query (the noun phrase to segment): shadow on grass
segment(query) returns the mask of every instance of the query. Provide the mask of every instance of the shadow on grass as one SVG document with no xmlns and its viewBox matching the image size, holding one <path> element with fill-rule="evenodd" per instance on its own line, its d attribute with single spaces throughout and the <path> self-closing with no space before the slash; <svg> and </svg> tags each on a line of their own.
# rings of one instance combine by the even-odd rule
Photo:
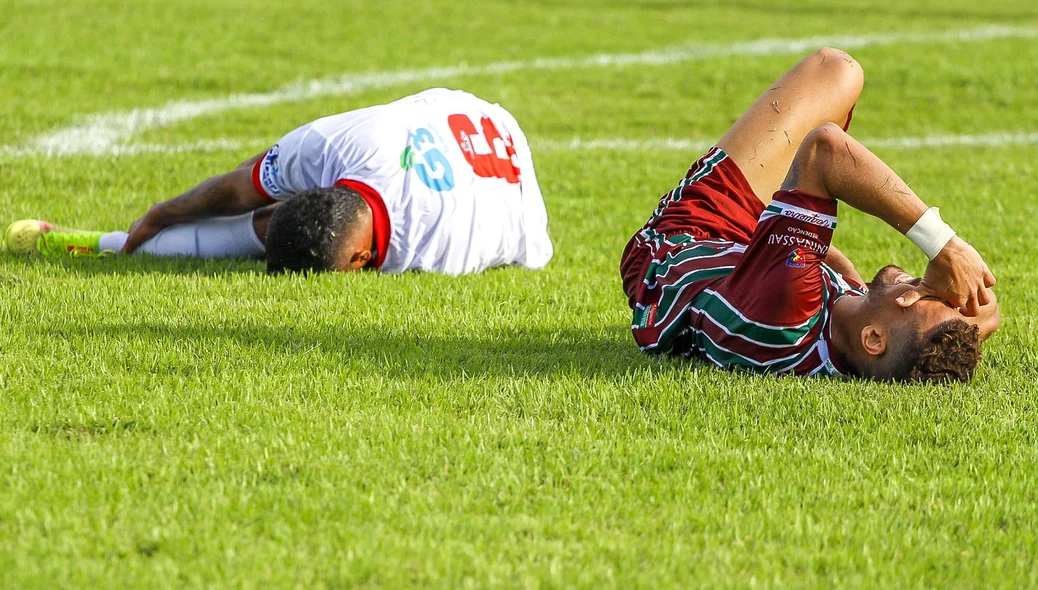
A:
<svg viewBox="0 0 1038 590">
<path fill-rule="evenodd" d="M 234 258 L 204 259 L 184 257 L 164 257 L 149 255 L 116 255 L 100 258 L 73 258 L 69 257 L 45 258 L 39 256 L 17 255 L 4 252 L 0 254 L 0 270 L 23 271 L 42 268 L 54 270 L 61 270 L 67 273 L 89 276 L 100 275 L 138 275 L 155 274 L 215 276 L 231 274 L 266 274 L 266 263 L 264 259 Z M 497 272 L 512 267 L 502 266 L 483 270 L 482 274 Z"/>
<path fill-rule="evenodd" d="M 259 352 L 268 371 L 289 361 L 286 370 L 297 370 L 295 364 L 310 357 L 315 365 L 351 366 L 379 375 L 402 378 L 429 375 L 448 380 L 476 376 L 569 376 L 613 379 L 628 376 L 634 370 L 654 371 L 689 365 L 689 361 L 653 357 L 640 352 L 630 336 L 628 327 L 622 325 L 590 330 L 561 327 L 549 330 L 490 330 L 478 335 L 455 335 L 406 333 L 377 326 L 362 327 L 319 325 L 306 328 L 250 325 L 166 325 L 150 323 L 121 323 L 96 326 L 56 327 L 49 332 L 59 337 L 121 340 L 163 348 L 164 343 L 212 349 L 214 360 L 243 354 L 233 346 L 242 346 Z M 182 374 L 197 371 L 197 359 L 188 354 L 181 362 L 176 357 L 156 362 L 168 365 L 158 370 Z"/>
<path fill-rule="evenodd" d="M 51 258 L 3 253 L 0 257 L 0 265 L 8 270 L 19 271 L 43 268 L 50 270 L 63 270 L 64 272 L 83 275 L 140 275 L 149 274 L 192 275 L 203 275 L 210 276 L 241 273 L 265 273 L 265 262 L 260 259 L 203 259 L 180 257 L 161 257 L 146 255 L 117 255 L 101 258 L 73 258 L 67 257 Z"/>
</svg>

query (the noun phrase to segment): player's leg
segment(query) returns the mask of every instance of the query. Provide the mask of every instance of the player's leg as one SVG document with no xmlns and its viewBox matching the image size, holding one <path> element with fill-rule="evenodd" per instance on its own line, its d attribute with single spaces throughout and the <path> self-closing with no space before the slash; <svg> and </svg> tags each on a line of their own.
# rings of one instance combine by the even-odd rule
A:
<svg viewBox="0 0 1038 590">
<path fill-rule="evenodd" d="M 265 255 L 264 239 L 271 214 L 276 205 L 271 205 L 252 212 L 230 217 L 219 217 L 168 227 L 141 245 L 136 252 L 162 256 L 179 256 L 203 258 L 251 258 Z M 124 232 L 111 232 L 102 237 L 100 243 L 102 249 L 120 252 L 128 234 Z"/>
<path fill-rule="evenodd" d="M 277 203 L 255 211 L 232 217 L 221 217 L 167 227 L 145 243 L 136 251 L 159 256 L 179 256 L 203 258 L 259 257 L 265 254 L 264 242 L 270 218 Z M 36 253 L 47 256 L 68 255 L 87 256 L 121 252 L 128 235 L 123 231 L 106 232 L 71 230 L 36 220 L 22 220 L 11 225 L 5 233 L 4 240 L 5 247 L 13 252 Z"/>
<path fill-rule="evenodd" d="M 926 209 L 912 189 L 882 160 L 833 123 L 826 123 L 810 131 L 798 150 L 781 187 L 784 190 L 798 190 L 818 197 L 843 201 L 896 226 L 896 219 L 916 217 L 911 207 Z M 891 204 L 882 210 L 876 209 L 871 204 L 880 202 Z M 909 228 L 905 227 L 899 230 L 905 232 Z"/>
<path fill-rule="evenodd" d="M 735 161 L 758 197 L 767 205 L 773 193 L 778 190 L 804 138 L 814 129 L 827 123 L 834 123 L 844 128 L 863 87 L 864 75 L 861 67 L 850 55 L 837 49 L 823 48 L 807 56 L 780 78 L 759 97 L 721 139 L 717 145 Z"/>
<path fill-rule="evenodd" d="M 259 242 L 265 245 L 270 221 L 275 211 L 282 203 L 273 203 L 273 204 L 263 207 L 252 212 L 252 225 L 254 233 Z"/>
<path fill-rule="evenodd" d="M 44 255 L 96 256 L 101 253 L 97 242 L 104 232 L 71 229 L 55 225 L 45 221 L 33 219 L 22 219 L 12 223 L 5 229 L 0 246 L 0 250 L 18 254 L 33 253 Z"/>
</svg>

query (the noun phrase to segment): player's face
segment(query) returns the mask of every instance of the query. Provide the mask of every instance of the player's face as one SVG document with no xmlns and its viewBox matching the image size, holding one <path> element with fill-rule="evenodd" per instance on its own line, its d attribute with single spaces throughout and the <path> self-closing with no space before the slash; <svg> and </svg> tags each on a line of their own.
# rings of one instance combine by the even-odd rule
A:
<svg viewBox="0 0 1038 590">
<path fill-rule="evenodd" d="M 913 277 L 899 267 L 891 265 L 879 270 L 870 285 L 868 296 L 870 303 L 877 312 L 877 320 L 890 328 L 900 324 L 911 323 L 917 326 L 921 334 L 944 322 L 953 319 L 962 319 L 962 315 L 945 301 L 935 297 L 925 297 L 906 309 L 896 302 L 897 298 L 919 285 L 921 279 Z"/>
</svg>

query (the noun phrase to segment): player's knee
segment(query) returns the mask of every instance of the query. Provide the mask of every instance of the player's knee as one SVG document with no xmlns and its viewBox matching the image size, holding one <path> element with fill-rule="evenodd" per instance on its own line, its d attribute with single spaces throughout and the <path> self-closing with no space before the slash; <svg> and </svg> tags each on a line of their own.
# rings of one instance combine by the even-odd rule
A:
<svg viewBox="0 0 1038 590">
<path fill-rule="evenodd" d="M 830 122 L 815 128 L 807 134 L 797 155 L 797 159 L 802 162 L 813 163 L 831 159 L 836 148 L 840 143 L 840 138 L 845 132 L 837 125 Z"/>
<path fill-rule="evenodd" d="M 807 134 L 798 149 L 786 177 L 781 186 L 784 190 L 797 189 L 802 190 L 823 198 L 828 195 L 825 188 L 825 178 L 830 162 L 834 159 L 843 131 L 840 127 L 832 123 L 827 123 L 814 129 Z"/>
<path fill-rule="evenodd" d="M 832 90 L 852 94 L 855 99 L 860 92 L 864 84 L 864 73 L 860 64 L 849 54 L 839 49 L 829 47 L 825 47 L 816 51 L 812 56 L 811 62 L 819 69 L 820 73 L 825 79 L 826 84 Z"/>
</svg>

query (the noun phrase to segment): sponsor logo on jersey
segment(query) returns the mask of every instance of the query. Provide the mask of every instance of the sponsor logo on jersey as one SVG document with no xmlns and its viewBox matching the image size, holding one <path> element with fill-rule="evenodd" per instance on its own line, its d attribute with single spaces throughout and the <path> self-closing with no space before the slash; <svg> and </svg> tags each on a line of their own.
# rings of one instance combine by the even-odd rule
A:
<svg viewBox="0 0 1038 590">
<path fill-rule="evenodd" d="M 812 240 L 796 236 L 785 234 L 769 234 L 767 242 L 769 245 L 790 246 L 795 246 L 799 248 L 806 248 L 818 252 L 824 256 L 828 252 L 829 246 Z"/>
<path fill-rule="evenodd" d="M 402 169 L 406 170 L 410 170 L 414 165 L 415 152 L 411 146 L 407 145 L 401 154 L 400 163 Z"/>
<path fill-rule="evenodd" d="M 455 185 L 455 178 L 453 168 L 442 148 L 445 143 L 435 132 L 427 128 L 421 127 L 411 133 L 407 145 L 401 155 L 401 167 L 406 170 L 413 170 L 421 182 L 431 189 L 444 192 L 452 190 Z"/>
<path fill-rule="evenodd" d="M 261 184 L 270 195 L 276 195 L 282 192 L 278 183 L 279 165 L 278 159 L 279 153 L 279 145 L 275 144 L 267 153 L 264 158 L 260 168 L 259 178 Z"/>
<path fill-rule="evenodd" d="M 796 247 L 788 256 L 786 260 L 786 266 L 792 268 L 804 268 L 806 265 L 806 257 L 802 249 Z"/>
<path fill-rule="evenodd" d="M 782 215 L 796 220 L 805 222 L 814 225 L 828 228 L 832 225 L 830 221 L 820 216 L 807 214 L 802 212 L 784 208 L 782 211 Z"/>
<path fill-rule="evenodd" d="M 789 227 L 789 233 L 793 235 L 799 235 L 807 237 L 816 240 L 820 239 L 817 233 L 809 231 L 803 228 L 797 227 Z"/>
<path fill-rule="evenodd" d="M 658 304 L 653 303 L 648 308 L 639 306 L 636 310 L 634 316 L 634 327 L 641 328 L 652 328 L 655 324 Z"/>
</svg>

